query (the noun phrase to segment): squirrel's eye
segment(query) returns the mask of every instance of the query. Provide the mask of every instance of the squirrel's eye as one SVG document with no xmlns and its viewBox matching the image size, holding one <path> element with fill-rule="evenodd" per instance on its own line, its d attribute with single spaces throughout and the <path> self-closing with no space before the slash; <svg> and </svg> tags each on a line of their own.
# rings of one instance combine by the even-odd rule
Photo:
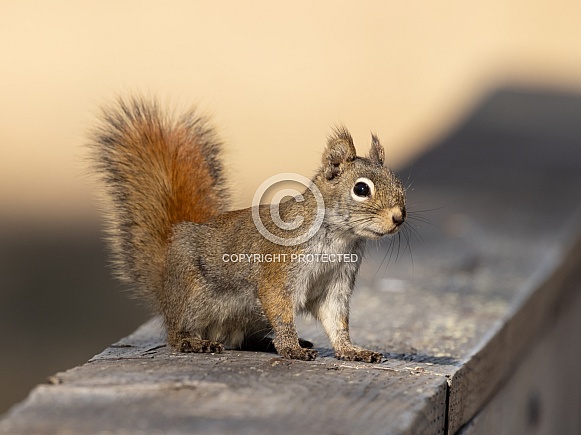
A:
<svg viewBox="0 0 581 435">
<path fill-rule="evenodd" d="M 370 196 L 371 192 L 371 190 L 368 184 L 364 182 L 357 182 L 354 187 L 353 189 L 353 193 L 358 196 L 361 197 L 366 197 Z"/>
<path fill-rule="evenodd" d="M 372 180 L 365 177 L 361 177 L 356 180 L 353 188 L 351 192 L 351 196 L 353 200 L 361 202 L 367 200 L 372 197 L 375 193 L 375 186 Z"/>
</svg>

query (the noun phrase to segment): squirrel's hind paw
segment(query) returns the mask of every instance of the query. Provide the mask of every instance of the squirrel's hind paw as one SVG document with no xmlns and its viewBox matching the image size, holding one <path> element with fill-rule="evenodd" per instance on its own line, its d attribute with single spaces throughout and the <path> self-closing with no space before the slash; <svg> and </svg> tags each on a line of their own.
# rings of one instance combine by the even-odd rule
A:
<svg viewBox="0 0 581 435">
<path fill-rule="evenodd" d="M 192 338 L 183 338 L 179 346 L 179 351 L 186 353 L 221 353 L 224 349 L 222 344 L 214 341 Z"/>
</svg>

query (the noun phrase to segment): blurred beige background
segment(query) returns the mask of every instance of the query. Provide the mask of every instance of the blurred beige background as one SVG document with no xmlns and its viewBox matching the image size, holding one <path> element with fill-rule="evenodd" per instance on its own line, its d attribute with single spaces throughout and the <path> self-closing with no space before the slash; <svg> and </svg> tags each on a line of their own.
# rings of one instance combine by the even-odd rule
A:
<svg viewBox="0 0 581 435">
<path fill-rule="evenodd" d="M 310 174 L 317 165 L 328 129 L 339 121 L 349 126 L 360 148 L 367 150 L 370 130 L 376 131 L 389 149 L 388 156 L 392 166 L 399 166 L 433 138 L 449 129 L 483 93 L 501 82 L 581 88 L 581 3 L 577 1 L 534 2 L 498 0 L 478 3 L 458 1 L 418 2 L 373 1 L 361 2 L 263 2 L 120 1 L 80 2 L 50 1 L 0 2 L 0 143 L 3 151 L 0 161 L 0 203 L 3 217 L 27 215 L 42 219 L 57 218 L 72 213 L 80 217 L 95 216 L 85 172 L 83 143 L 98 106 L 115 95 L 134 91 L 157 95 L 179 108 L 194 103 L 213 116 L 227 144 L 241 207 L 249 204 L 253 191 L 266 177 L 285 170 Z"/>
<path fill-rule="evenodd" d="M 329 127 L 341 121 L 350 129 L 360 150 L 366 153 L 371 131 L 377 132 L 386 147 L 390 166 L 400 167 L 455 126 L 486 93 L 502 85 L 581 91 L 581 2 L 562 0 L 529 2 L 521 0 L 411 2 L 391 1 L 250 2 L 134 1 L 103 0 L 99 2 L 0 0 L 0 341 L 1 412 L 53 372 L 84 361 L 107 344 L 134 328 L 146 316 L 108 280 L 99 238 L 93 186 L 87 174 L 83 144 L 98 107 L 118 94 L 133 92 L 156 95 L 178 109 L 194 103 L 213 117 L 227 145 L 229 177 L 235 185 L 237 206 L 249 206 L 255 188 L 267 177 L 282 172 L 298 172 L 309 176 L 317 166 Z"/>
</svg>

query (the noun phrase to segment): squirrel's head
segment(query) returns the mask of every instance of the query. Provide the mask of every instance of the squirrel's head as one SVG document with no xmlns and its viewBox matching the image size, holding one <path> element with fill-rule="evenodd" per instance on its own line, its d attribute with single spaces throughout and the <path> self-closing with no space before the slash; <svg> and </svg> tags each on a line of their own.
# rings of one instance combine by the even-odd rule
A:
<svg viewBox="0 0 581 435">
<path fill-rule="evenodd" d="M 322 159 L 322 166 L 315 178 L 315 183 L 320 190 L 325 201 L 325 220 L 330 224 L 348 232 L 350 231 L 357 237 L 372 239 L 378 239 L 386 235 L 396 233 L 406 219 L 405 192 L 399 179 L 384 164 L 385 151 L 376 135 L 372 135 L 371 148 L 368 157 L 358 157 L 350 133 L 343 127 L 337 127 L 328 138 L 327 146 Z"/>
</svg>

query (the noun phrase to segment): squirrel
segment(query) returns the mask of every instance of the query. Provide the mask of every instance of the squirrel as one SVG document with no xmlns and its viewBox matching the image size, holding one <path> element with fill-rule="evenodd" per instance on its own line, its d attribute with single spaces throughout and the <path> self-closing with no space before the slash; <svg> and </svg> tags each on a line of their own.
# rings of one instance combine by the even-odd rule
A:
<svg viewBox="0 0 581 435">
<path fill-rule="evenodd" d="M 230 197 L 221 156 L 223 144 L 206 118 L 193 109 L 180 116 L 172 116 L 155 100 L 133 97 L 127 99 L 120 98 L 102 110 L 99 122 L 89 135 L 93 169 L 104 185 L 110 206 L 105 216 L 105 228 L 115 274 L 162 315 L 167 332 L 167 341 L 173 351 L 220 353 L 225 348 L 273 350 L 286 359 L 313 360 L 319 355 L 311 343 L 298 337 L 294 319 L 299 313 L 311 314 L 321 322 L 338 359 L 379 363 L 384 355 L 352 344 L 349 331 L 349 305 L 367 239 L 375 240 L 396 233 L 406 219 L 405 192 L 401 182 L 384 164 L 385 151 L 376 135 L 372 134 L 371 149 L 367 157 L 357 156 L 352 137 L 345 127 L 336 127 L 329 136 L 320 167 L 302 194 L 281 202 L 273 217 L 271 204 L 230 211 Z M 305 236 L 296 224 L 303 228 L 316 228 Z"/>
</svg>

